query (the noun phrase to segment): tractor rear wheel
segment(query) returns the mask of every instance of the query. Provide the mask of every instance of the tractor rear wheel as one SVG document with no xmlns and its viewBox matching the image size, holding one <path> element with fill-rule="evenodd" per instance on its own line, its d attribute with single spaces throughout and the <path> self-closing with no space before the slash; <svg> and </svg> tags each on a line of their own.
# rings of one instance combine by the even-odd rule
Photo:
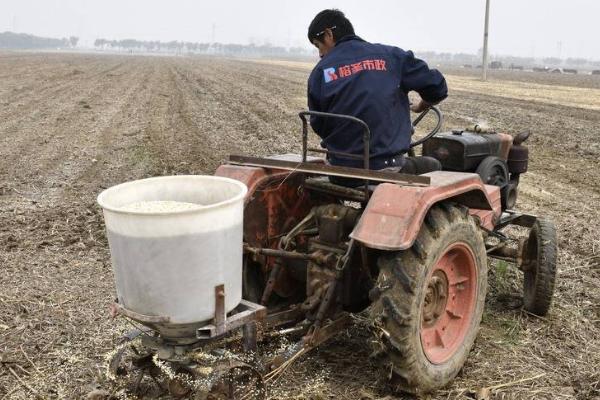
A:
<svg viewBox="0 0 600 400">
<path fill-rule="evenodd" d="M 380 270 L 377 283 L 370 295 L 373 302 L 370 311 L 376 335 L 374 342 L 374 356 L 381 359 L 391 374 L 392 383 L 395 389 L 416 393 L 430 392 L 444 386 L 456 376 L 462 367 L 474 343 L 482 316 L 487 288 L 487 258 L 482 236 L 474 221 L 464 208 L 443 204 L 430 210 L 412 248 L 405 251 L 383 253 L 378 260 Z"/>
</svg>

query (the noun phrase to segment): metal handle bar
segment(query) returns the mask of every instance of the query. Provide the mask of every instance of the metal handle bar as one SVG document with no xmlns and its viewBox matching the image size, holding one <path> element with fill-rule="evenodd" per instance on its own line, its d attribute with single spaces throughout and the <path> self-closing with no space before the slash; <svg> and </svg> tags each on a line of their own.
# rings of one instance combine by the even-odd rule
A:
<svg viewBox="0 0 600 400">
<path fill-rule="evenodd" d="M 306 116 L 312 116 L 328 118 L 333 118 L 344 119 L 361 125 L 363 129 L 363 166 L 365 170 L 369 170 L 370 152 L 370 130 L 367 124 L 362 120 L 352 116 L 348 115 L 330 113 L 313 111 L 303 111 L 298 114 L 303 123 L 302 152 L 302 161 L 306 163 L 308 148 L 307 150 L 308 136 L 308 124 Z M 327 154 L 338 154 L 346 156 L 350 156 L 349 154 L 337 153 L 335 152 L 323 151 Z"/>
<path fill-rule="evenodd" d="M 302 142 L 302 161 L 306 163 L 307 159 L 308 127 L 306 116 L 313 116 L 327 118 L 333 118 L 344 119 L 361 125 L 363 129 L 363 167 L 365 170 L 369 170 L 370 160 L 370 138 L 371 136 L 369 127 L 364 121 L 358 118 L 348 115 L 330 113 L 313 111 L 302 111 L 298 114 L 302 122 L 303 128 L 302 135 L 303 133 Z M 364 186 L 365 200 L 368 201 L 369 197 L 369 180 L 364 180 Z M 326 154 L 336 154 L 336 152 L 325 151 Z M 342 154 L 348 157 L 348 154 Z"/>
<path fill-rule="evenodd" d="M 437 124 L 431 132 L 424 137 L 416 141 L 411 143 L 409 147 L 411 149 L 423 143 L 431 138 L 438 133 L 441 128 L 443 121 L 443 116 L 441 112 L 438 107 L 434 106 L 430 106 L 429 108 L 424 111 L 416 118 L 412 124 L 413 128 L 413 132 L 414 134 L 414 129 L 423 118 L 428 114 L 430 110 L 436 114 L 437 118 Z"/>
</svg>

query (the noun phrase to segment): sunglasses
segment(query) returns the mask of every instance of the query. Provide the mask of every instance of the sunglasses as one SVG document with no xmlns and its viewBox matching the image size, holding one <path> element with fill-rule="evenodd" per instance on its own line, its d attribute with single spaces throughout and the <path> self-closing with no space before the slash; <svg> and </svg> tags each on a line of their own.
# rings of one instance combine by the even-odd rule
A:
<svg viewBox="0 0 600 400">
<path fill-rule="evenodd" d="M 316 39 L 317 38 L 323 35 L 327 30 L 328 29 L 332 30 L 331 31 L 335 30 L 337 26 L 333 26 L 329 28 L 326 28 L 322 31 L 315 34 Z"/>
</svg>

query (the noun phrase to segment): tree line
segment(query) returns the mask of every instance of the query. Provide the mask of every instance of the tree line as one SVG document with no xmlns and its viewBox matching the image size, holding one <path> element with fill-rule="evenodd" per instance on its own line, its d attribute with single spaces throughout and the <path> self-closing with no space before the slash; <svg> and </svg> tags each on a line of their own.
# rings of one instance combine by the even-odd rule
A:
<svg viewBox="0 0 600 400">
<path fill-rule="evenodd" d="M 0 33 L 0 49 L 60 49 L 76 47 L 79 40 L 79 38 L 74 36 L 67 38 L 48 38 L 22 33 L 7 32 Z"/>
<path fill-rule="evenodd" d="M 566 66 L 580 67 L 587 66 L 600 67 L 600 60 L 590 60 L 583 58 L 570 58 L 546 57 L 542 58 L 496 55 L 492 55 L 489 60 L 498 62 L 507 67 L 514 66 L 529 68 L 536 66 L 553 67 L 568 67 Z M 456 53 L 426 51 L 424 52 L 418 52 L 417 56 L 426 60 L 430 63 L 446 65 L 467 65 L 472 67 L 481 66 L 482 58 L 482 54 Z"/>
<path fill-rule="evenodd" d="M 180 54 L 187 53 L 204 54 L 237 55 L 300 56 L 306 56 L 313 55 L 313 51 L 303 47 L 295 47 L 287 48 L 280 46 L 275 46 L 268 44 L 259 45 L 251 44 L 245 45 L 239 44 L 205 43 L 174 41 L 165 42 L 157 41 L 142 41 L 133 39 L 113 40 L 108 40 L 103 38 L 95 39 L 94 47 L 104 50 L 138 52 L 163 53 L 175 53 Z"/>
</svg>

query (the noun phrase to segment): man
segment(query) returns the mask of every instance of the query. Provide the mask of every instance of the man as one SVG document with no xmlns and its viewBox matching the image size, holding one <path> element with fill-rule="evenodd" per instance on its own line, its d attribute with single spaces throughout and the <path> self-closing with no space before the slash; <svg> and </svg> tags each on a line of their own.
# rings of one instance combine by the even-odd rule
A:
<svg viewBox="0 0 600 400">
<path fill-rule="evenodd" d="M 425 62 L 414 57 L 413 53 L 396 47 L 369 43 L 355 35 L 353 26 L 340 10 L 328 9 L 317 14 L 309 26 L 308 40 L 318 48 L 321 60 L 312 71 L 308 83 L 308 106 L 309 110 L 351 115 L 366 122 L 371 131 L 370 154 L 370 169 L 394 168 L 405 173 L 422 173 L 441 169 L 439 162 L 431 157 L 405 157 L 401 155 L 409 149 L 412 132 L 410 110 L 419 113 L 447 98 L 447 85 L 440 71 L 430 69 Z M 357 123 L 330 118 L 311 117 L 311 127 L 322 139 L 322 146 L 331 151 L 351 153 L 359 155 L 363 152 L 362 129 Z M 331 165 L 362 167 L 362 161 L 341 156 L 328 155 Z M 422 101 L 410 107 L 408 94 L 412 90 L 420 94 Z"/>
</svg>

